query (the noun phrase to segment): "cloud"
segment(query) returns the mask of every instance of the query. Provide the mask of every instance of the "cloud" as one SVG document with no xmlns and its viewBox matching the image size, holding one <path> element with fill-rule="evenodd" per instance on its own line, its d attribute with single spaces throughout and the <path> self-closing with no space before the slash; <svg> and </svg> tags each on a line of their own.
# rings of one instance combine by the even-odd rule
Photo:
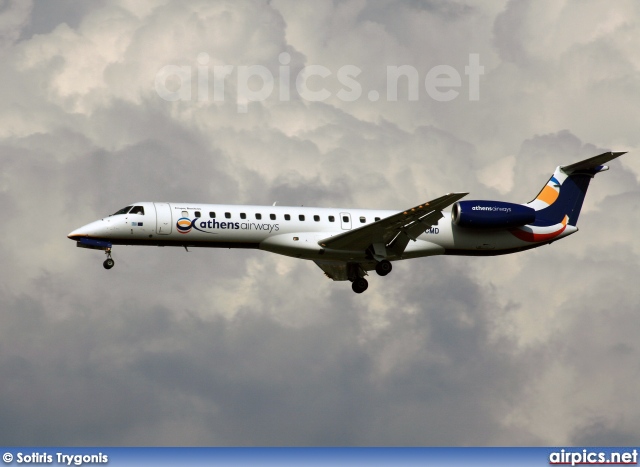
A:
<svg viewBox="0 0 640 467">
<path fill-rule="evenodd" d="M 630 444 L 639 436 L 635 355 L 638 252 L 636 244 L 639 169 L 633 158 L 637 141 L 637 68 L 635 2 L 624 3 L 614 12 L 605 3 L 461 2 L 342 2 L 310 6 L 300 2 L 119 2 L 4 5 L 0 12 L 0 35 L 3 71 L 0 75 L 0 195 L 12 226 L 1 241 L 0 413 L 6 445 L 463 445 Z M 64 237 L 72 229 L 141 200 L 402 209 L 450 191 L 471 191 L 470 198 L 525 202 L 534 197 L 556 167 L 611 149 L 631 151 L 592 182 L 579 222 L 580 232 L 556 244 L 516 255 L 487 258 L 433 257 L 398 263 L 389 277 L 372 276 L 368 292 L 355 296 L 347 284 L 328 281 L 313 263 L 251 250 L 119 247 L 114 250 L 116 269 L 104 271 L 101 252 L 78 249 Z M 274 92 L 239 111 L 239 66 L 261 66 L 274 76 Z M 165 65 L 190 69 L 191 100 L 166 101 L 155 90 L 156 77 Z M 458 97 L 445 103 L 429 97 L 423 83 L 436 65 L 449 65 L 462 77 Z M 400 81 L 397 100 L 387 99 L 387 66 L 413 66 L 419 77 L 418 100 L 409 100 L 409 81 Z M 314 103 L 298 93 L 295 77 L 308 65 L 326 66 L 329 76 L 309 78 L 309 87 L 328 90 L 331 97 Z M 340 99 L 340 69 L 358 67 L 359 99 Z M 485 71 L 480 77 L 480 100 L 469 100 L 467 66 L 476 52 Z M 232 66 L 222 99 L 214 100 L 214 66 Z M 208 98 L 201 94 L 202 75 L 207 77 Z"/>
<path fill-rule="evenodd" d="M 0 52 L 9 47 L 19 38 L 21 30 L 28 25 L 33 2 L 27 1 L 23 2 L 10 0 L 4 0 L 0 5 Z"/>
</svg>

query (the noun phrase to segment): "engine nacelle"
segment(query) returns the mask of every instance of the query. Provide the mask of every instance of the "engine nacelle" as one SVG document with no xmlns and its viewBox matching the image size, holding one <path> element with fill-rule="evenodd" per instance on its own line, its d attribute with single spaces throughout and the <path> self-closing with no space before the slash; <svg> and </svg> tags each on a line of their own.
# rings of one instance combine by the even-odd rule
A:
<svg viewBox="0 0 640 467">
<path fill-rule="evenodd" d="M 462 201 L 455 203 L 452 209 L 452 223 L 459 227 L 468 228 L 505 229 L 517 227 L 532 223 L 536 217 L 536 211 L 529 207 L 518 204 L 495 201 Z"/>
</svg>

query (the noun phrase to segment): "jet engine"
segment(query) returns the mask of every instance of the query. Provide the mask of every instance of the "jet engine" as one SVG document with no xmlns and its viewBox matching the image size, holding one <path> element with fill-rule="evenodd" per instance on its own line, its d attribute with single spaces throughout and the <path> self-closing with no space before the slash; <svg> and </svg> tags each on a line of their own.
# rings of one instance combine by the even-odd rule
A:
<svg viewBox="0 0 640 467">
<path fill-rule="evenodd" d="M 459 227 L 468 228 L 491 229 L 505 229 L 517 227 L 532 223 L 536 217 L 536 211 L 530 207 L 518 204 L 495 201 L 481 201 L 459 201 L 454 204 L 452 210 L 452 223 Z"/>
</svg>

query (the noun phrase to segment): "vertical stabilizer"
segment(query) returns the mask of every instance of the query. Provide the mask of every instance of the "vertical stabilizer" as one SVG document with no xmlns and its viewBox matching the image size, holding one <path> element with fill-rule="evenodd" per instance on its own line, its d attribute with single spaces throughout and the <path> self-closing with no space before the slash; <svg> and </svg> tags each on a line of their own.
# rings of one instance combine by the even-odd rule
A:
<svg viewBox="0 0 640 467">
<path fill-rule="evenodd" d="M 575 226 L 577 222 L 590 181 L 598 173 L 609 169 L 603 164 L 626 153 L 624 152 L 608 152 L 570 165 L 557 167 L 554 173 L 535 199 L 526 205 L 536 210 L 536 219 L 533 225 L 538 226 L 549 226 L 562 222 L 564 218 L 568 217 L 568 225 Z"/>
</svg>

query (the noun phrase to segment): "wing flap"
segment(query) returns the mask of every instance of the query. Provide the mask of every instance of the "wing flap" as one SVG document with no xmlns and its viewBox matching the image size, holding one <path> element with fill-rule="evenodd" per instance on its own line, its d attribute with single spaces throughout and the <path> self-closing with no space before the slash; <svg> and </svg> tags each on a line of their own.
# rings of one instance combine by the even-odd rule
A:
<svg viewBox="0 0 640 467">
<path fill-rule="evenodd" d="M 325 276 L 335 281 L 344 281 L 349 280 L 350 270 L 352 275 L 357 274 L 360 276 L 367 275 L 367 271 L 375 270 L 376 265 L 376 261 L 351 262 L 331 260 L 313 260 L 315 264 L 323 270 L 325 274 Z"/>
<path fill-rule="evenodd" d="M 325 276 L 335 281 L 343 281 L 348 279 L 347 263 L 338 261 L 330 261 L 314 260 L 317 266 L 321 268 L 324 272 Z"/>
</svg>

